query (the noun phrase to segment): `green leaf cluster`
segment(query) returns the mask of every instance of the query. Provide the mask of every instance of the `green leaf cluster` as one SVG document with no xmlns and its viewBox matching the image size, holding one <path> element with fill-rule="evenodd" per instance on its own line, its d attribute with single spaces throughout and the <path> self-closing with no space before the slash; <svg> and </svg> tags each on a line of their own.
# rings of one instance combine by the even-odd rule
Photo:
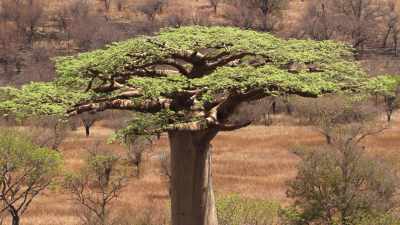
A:
<svg viewBox="0 0 400 225">
<path fill-rule="evenodd" d="M 0 89 L 0 112 L 4 114 L 11 113 L 19 116 L 56 114 L 61 115 L 76 104 L 84 102 L 95 102 L 100 98 L 115 98 L 127 89 L 125 88 L 104 93 L 96 93 L 93 88 L 119 77 L 129 89 L 137 90 L 143 95 L 129 99 L 135 102 L 164 98 L 175 100 L 181 96 L 194 91 L 199 91 L 194 100 L 200 109 L 222 95 L 234 92 L 246 92 L 252 90 L 263 90 L 268 95 L 303 94 L 313 96 L 344 91 L 389 94 L 398 86 L 399 80 L 391 76 L 383 76 L 375 78 L 369 78 L 353 58 L 353 49 L 344 44 L 331 41 L 285 40 L 275 37 L 271 34 L 229 27 L 211 27 L 189 26 L 177 28 L 166 28 L 154 37 L 138 37 L 110 45 L 105 48 L 72 56 L 57 58 L 56 63 L 57 78 L 51 83 L 31 83 L 18 88 L 6 87 Z M 206 60 L 225 53 L 232 55 L 248 53 L 248 57 L 241 59 L 237 62 L 220 67 L 203 76 L 193 78 L 185 76 L 174 71 L 166 70 L 167 75 L 159 77 L 147 77 L 135 74 L 133 68 L 143 68 L 161 61 L 173 59 L 177 54 L 191 57 L 196 53 L 200 53 Z M 181 122 L 183 109 L 175 109 L 182 112 L 172 112 L 173 118 L 166 119 L 163 113 L 150 115 L 151 119 L 147 118 L 132 122 L 138 125 L 130 126 L 130 130 L 137 130 L 141 127 L 149 127 L 153 130 L 154 124 Z M 250 62 L 255 59 L 264 60 L 264 64 L 256 66 Z M 195 120 L 189 116 L 183 116 L 185 121 Z M 145 120 L 154 122 L 146 123 L 139 122 Z M 296 67 L 295 71 L 291 71 L 289 67 Z M 183 65 L 189 69 L 192 65 Z M 142 134 L 147 132 L 142 129 Z"/>
<path fill-rule="evenodd" d="M 224 225 L 232 225 L 255 224 L 259 224 L 264 225 L 277 223 L 278 219 L 278 214 L 280 207 L 278 203 L 273 202 L 264 200 L 244 198 L 240 196 L 235 194 L 230 195 L 218 197 L 216 203 L 217 213 L 219 224 Z"/>
<path fill-rule="evenodd" d="M 46 148 L 42 148 L 35 145 L 24 135 L 13 130 L 2 130 L 0 133 L 0 180 L 2 181 L 8 177 L 12 177 L 12 182 L 16 182 L 14 191 L 18 192 L 18 188 L 22 186 L 37 186 L 46 185 L 61 171 L 62 165 L 62 157 L 58 152 Z"/>
<path fill-rule="evenodd" d="M 49 115 L 58 115 L 63 116 L 68 108 L 81 101 L 88 99 L 89 95 L 88 93 L 77 91 L 67 86 L 59 86 L 54 83 L 41 83 L 31 83 L 20 88 L 6 87 L 0 87 L 0 112 L 7 113 L 11 112 L 18 117 Z"/>
</svg>

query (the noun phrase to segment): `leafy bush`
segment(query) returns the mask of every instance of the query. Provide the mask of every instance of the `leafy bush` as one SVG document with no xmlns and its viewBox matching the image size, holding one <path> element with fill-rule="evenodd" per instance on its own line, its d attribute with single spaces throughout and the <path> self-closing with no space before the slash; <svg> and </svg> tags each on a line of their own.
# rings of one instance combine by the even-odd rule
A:
<svg viewBox="0 0 400 225">
<path fill-rule="evenodd" d="M 217 214 L 220 225 L 271 225 L 277 223 L 278 219 L 279 204 L 277 203 L 264 200 L 259 200 L 253 199 L 243 198 L 237 195 L 229 195 L 227 196 L 219 197 L 216 204 L 217 210 Z"/>
<path fill-rule="evenodd" d="M 377 225 L 400 225 L 400 217 L 398 216 L 393 215 L 389 213 L 388 213 L 377 216 L 366 216 L 364 217 L 359 221 L 357 225 L 372 225 L 370 224 Z"/>
<path fill-rule="evenodd" d="M 24 135 L 13 130 L 3 129 L 0 133 L 0 213 L 7 212 L 12 216 L 12 225 L 18 225 L 21 217 L 26 211 L 35 197 L 48 187 L 61 170 L 62 160 L 61 156 L 58 152 L 45 148 L 40 147 L 32 143 L 32 141 Z"/>
<path fill-rule="evenodd" d="M 373 225 L 388 224 L 381 222 L 370 222 L 381 217 L 383 221 L 387 221 L 391 219 L 390 217 L 382 217 L 395 208 L 397 204 L 395 200 L 397 177 L 392 168 L 386 163 L 366 155 L 362 148 L 346 144 L 345 148 L 341 148 L 332 146 L 325 146 L 298 153 L 302 160 L 298 167 L 299 170 L 297 175 L 293 180 L 289 182 L 288 196 L 294 199 L 294 210 L 285 213 L 292 217 L 292 224 L 329 224 L 352 225 L 375 224 Z"/>
</svg>

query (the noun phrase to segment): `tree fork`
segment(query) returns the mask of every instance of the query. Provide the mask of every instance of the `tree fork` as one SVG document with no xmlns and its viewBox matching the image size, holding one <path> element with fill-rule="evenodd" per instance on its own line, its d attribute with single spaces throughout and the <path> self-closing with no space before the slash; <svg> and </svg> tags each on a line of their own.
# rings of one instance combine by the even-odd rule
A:
<svg viewBox="0 0 400 225">
<path fill-rule="evenodd" d="M 218 131 L 217 129 L 209 129 L 200 131 L 171 131 L 168 133 L 171 147 L 171 167 L 172 173 L 171 184 L 172 190 L 171 201 L 172 205 L 171 212 L 173 225 L 218 225 L 215 204 L 215 200 L 212 185 L 211 162 L 211 150 L 210 141 L 214 138 Z"/>
</svg>

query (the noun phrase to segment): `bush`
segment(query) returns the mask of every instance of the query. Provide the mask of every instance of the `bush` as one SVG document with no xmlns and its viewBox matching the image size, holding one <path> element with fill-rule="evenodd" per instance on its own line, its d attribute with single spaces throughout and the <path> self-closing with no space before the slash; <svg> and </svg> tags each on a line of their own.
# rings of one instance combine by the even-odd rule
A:
<svg viewBox="0 0 400 225">
<path fill-rule="evenodd" d="M 273 202 L 262 200 L 243 198 L 237 195 L 230 195 L 226 196 L 217 198 L 217 204 L 216 202 L 218 220 L 220 225 L 271 225 L 277 223 L 278 219 L 279 204 Z"/>
<path fill-rule="evenodd" d="M 364 217 L 359 221 L 357 225 L 372 225 L 370 224 L 377 225 L 400 225 L 400 217 L 398 216 L 393 215 L 389 213 L 387 213 L 379 216 L 375 216 L 373 217 L 369 215 L 368 215 Z"/>
<path fill-rule="evenodd" d="M 93 148 L 95 149 L 90 151 L 84 166 L 78 172 L 66 174 L 65 181 L 65 188 L 70 192 L 74 202 L 80 206 L 79 211 L 80 218 L 85 225 L 110 225 L 112 220 L 110 211 L 111 209 L 110 204 L 118 198 L 122 190 L 127 185 L 128 178 L 125 166 L 120 163 L 120 159 L 109 151 Z"/>
<path fill-rule="evenodd" d="M 291 224 L 329 224 L 352 225 L 360 225 L 363 220 L 371 221 L 369 218 L 377 219 L 387 214 L 396 207 L 395 194 L 396 196 L 397 178 L 394 172 L 387 163 L 370 157 L 366 155 L 362 148 L 350 145 L 340 147 L 332 146 L 326 146 L 306 151 L 298 151 L 298 154 L 302 160 L 298 167 L 298 173 L 294 180 L 289 182 L 288 196 L 295 199 L 294 208 L 297 209 L 298 215 L 294 212 L 287 213 L 287 215 L 291 215 L 293 219 Z M 380 223 L 367 223 L 368 224 L 382 224 Z"/>
<path fill-rule="evenodd" d="M 0 213 L 7 212 L 12 216 L 12 225 L 18 225 L 21 217 L 26 211 L 35 197 L 48 187 L 61 170 L 62 160 L 60 154 L 52 150 L 46 148 L 42 148 L 34 144 L 24 135 L 12 130 L 2 130 L 0 133 Z"/>
</svg>

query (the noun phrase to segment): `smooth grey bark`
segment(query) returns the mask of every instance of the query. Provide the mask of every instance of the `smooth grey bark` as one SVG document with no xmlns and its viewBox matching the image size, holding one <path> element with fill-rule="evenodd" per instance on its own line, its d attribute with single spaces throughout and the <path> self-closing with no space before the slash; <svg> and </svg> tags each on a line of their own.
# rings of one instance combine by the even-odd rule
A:
<svg viewBox="0 0 400 225">
<path fill-rule="evenodd" d="M 172 225 L 218 225 L 216 210 L 215 205 L 215 200 L 212 185 L 211 162 L 211 152 L 210 141 L 217 135 L 217 130 L 210 129 L 202 131 L 170 131 L 169 136 L 171 151 L 171 205 Z"/>
</svg>

